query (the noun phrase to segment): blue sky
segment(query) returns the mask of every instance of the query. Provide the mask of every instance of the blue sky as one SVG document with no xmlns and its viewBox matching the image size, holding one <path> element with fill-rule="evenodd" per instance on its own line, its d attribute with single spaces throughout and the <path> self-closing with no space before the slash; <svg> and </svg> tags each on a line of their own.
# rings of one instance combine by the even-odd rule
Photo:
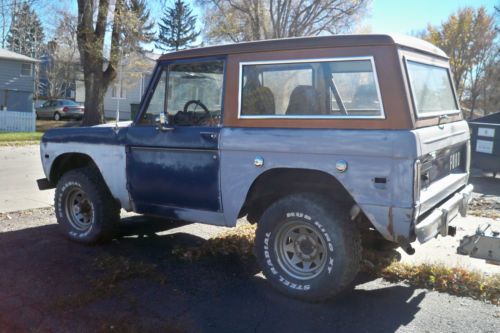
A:
<svg viewBox="0 0 500 333">
<path fill-rule="evenodd" d="M 469 6 L 474 7 L 485 6 L 489 13 L 492 13 L 495 5 L 500 6 L 500 0 L 406 0 L 372 0 L 370 17 L 365 18 L 361 23 L 361 25 L 371 29 L 372 33 L 396 33 L 407 34 L 424 29 L 428 24 L 437 25 L 444 21 L 454 12 L 461 8 Z"/>
</svg>

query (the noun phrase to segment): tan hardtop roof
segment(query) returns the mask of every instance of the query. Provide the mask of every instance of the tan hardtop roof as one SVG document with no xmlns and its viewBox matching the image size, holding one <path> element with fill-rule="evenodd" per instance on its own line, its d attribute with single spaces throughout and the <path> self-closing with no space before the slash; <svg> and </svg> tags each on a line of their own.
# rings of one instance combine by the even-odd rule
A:
<svg viewBox="0 0 500 333">
<path fill-rule="evenodd" d="M 372 46 L 380 46 L 391 45 L 415 50 L 448 59 L 447 55 L 439 48 L 425 41 L 411 36 L 392 34 L 359 34 L 357 35 L 340 35 L 309 37 L 289 38 L 247 42 L 189 49 L 166 54 L 160 57 L 158 61 L 165 60 L 210 56 L 218 56 L 230 54 L 264 52 L 273 51 L 288 50 L 341 47 Z"/>
</svg>

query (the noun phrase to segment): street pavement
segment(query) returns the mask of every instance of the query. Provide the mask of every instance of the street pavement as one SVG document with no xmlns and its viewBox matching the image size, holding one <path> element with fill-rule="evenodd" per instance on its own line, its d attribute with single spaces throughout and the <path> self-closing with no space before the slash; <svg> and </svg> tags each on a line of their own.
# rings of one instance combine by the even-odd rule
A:
<svg viewBox="0 0 500 333">
<path fill-rule="evenodd" d="M 361 274 L 357 278 L 356 287 L 333 300 L 317 304 L 297 301 L 283 296 L 271 288 L 252 260 L 244 262 L 236 258 L 204 258 L 190 262 L 181 260 L 172 252 L 179 247 L 202 246 L 207 236 L 220 228 L 197 224 L 187 225 L 138 216 L 129 216 L 122 219 L 121 236 L 112 242 L 104 245 L 86 246 L 69 241 L 60 233 L 51 208 L 10 214 L 10 219 L 0 221 L 0 332 L 265 332 L 333 332 L 337 333 L 370 332 L 500 332 L 500 308 L 480 301 L 388 282 Z"/>
<path fill-rule="evenodd" d="M 44 176 L 39 154 L 39 146 L 35 145 L 15 147 L 0 147 L 0 213 L 2 213 L 51 206 L 53 203 L 54 190 L 39 191 L 36 183 L 36 179 L 43 178 Z"/>
<path fill-rule="evenodd" d="M 360 274 L 355 289 L 329 302 L 316 304 L 295 301 L 278 294 L 267 284 L 253 261 L 242 263 L 238 260 L 209 258 L 194 262 L 180 261 L 172 252 L 179 247 L 199 246 L 225 228 L 196 224 L 176 223 L 127 213 L 122 215 L 120 237 L 108 244 L 89 247 L 70 242 L 60 233 L 51 208 L 27 210 L 52 205 L 53 191 L 38 191 L 35 180 L 43 176 L 37 146 L 15 147 L 0 147 L 0 294 L 0 332 L 69 332 L 101 331 L 106 332 L 164 331 L 169 332 L 267 332 L 274 331 L 307 332 L 500 332 L 500 311 L 498 307 L 471 299 L 391 283 Z M 414 256 L 402 255 L 402 262 L 422 262 L 435 261 L 477 269 L 486 273 L 498 273 L 498 267 L 486 264 L 481 260 L 455 255 L 458 238 L 445 237 L 433 240 L 423 245 L 414 244 L 417 251 Z M 499 226 L 499 221 L 474 217 L 456 219 L 459 235 L 473 233 L 477 225 L 486 222 Z M 491 197 L 500 197 L 499 179 L 471 178 L 479 190 Z M 154 274 L 143 274 L 133 271 L 143 263 L 153 268 Z M 106 289 L 95 285 L 109 280 L 111 275 L 111 285 Z M 110 257 L 112 263 L 126 261 L 124 265 L 116 267 L 105 260 Z"/>
</svg>

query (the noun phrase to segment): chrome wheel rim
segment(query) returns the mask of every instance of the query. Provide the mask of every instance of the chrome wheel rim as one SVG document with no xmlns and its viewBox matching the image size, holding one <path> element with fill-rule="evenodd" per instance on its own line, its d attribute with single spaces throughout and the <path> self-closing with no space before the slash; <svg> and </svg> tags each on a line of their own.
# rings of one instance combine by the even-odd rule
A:
<svg viewBox="0 0 500 333">
<path fill-rule="evenodd" d="M 286 223 L 279 228 L 275 242 L 275 249 L 277 256 L 279 266 L 288 274 L 295 279 L 304 280 L 308 280 L 314 278 L 320 274 L 326 266 L 327 258 L 327 244 L 323 234 L 319 232 L 310 225 L 301 221 L 293 221 Z"/>
<path fill-rule="evenodd" d="M 88 230 L 91 226 L 94 220 L 94 208 L 92 203 L 89 199 L 87 194 L 79 188 L 72 188 L 69 192 L 66 198 L 65 207 L 66 215 L 72 227 L 80 231 L 84 231 Z"/>
</svg>

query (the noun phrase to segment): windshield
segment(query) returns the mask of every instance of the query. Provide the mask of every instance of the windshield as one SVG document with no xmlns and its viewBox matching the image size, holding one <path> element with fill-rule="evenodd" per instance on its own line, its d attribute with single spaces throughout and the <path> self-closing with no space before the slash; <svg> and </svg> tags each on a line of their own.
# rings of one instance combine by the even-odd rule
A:
<svg viewBox="0 0 500 333">
<path fill-rule="evenodd" d="M 430 116 L 448 113 L 458 112 L 459 110 L 456 101 L 448 68 L 410 61 L 407 61 L 407 66 L 411 90 L 416 110 L 418 116 Z"/>
</svg>

